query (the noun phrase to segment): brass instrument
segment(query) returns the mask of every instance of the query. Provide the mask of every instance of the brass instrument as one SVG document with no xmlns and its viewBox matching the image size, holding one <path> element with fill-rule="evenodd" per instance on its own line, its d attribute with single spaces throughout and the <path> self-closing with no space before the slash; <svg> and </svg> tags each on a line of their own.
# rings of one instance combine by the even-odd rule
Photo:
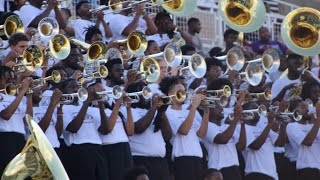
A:
<svg viewBox="0 0 320 180">
<path fill-rule="evenodd" d="M 185 101 L 187 96 L 185 91 L 183 90 L 179 90 L 174 94 L 176 95 L 163 96 L 159 101 L 159 106 L 168 105 L 170 105 L 172 102 L 172 98 L 174 98 L 178 101 L 180 102 L 184 102 Z"/>
<path fill-rule="evenodd" d="M 145 100 L 149 100 L 152 96 L 152 92 L 150 88 L 147 86 L 146 86 L 141 90 L 143 91 L 129 93 L 125 93 L 125 96 L 130 98 L 130 103 L 138 103 L 140 101 L 140 97 L 138 96 L 142 95 Z"/>
<path fill-rule="evenodd" d="M 32 85 L 33 86 L 32 89 L 39 87 L 41 87 L 45 85 L 46 83 L 46 82 L 50 81 L 54 81 L 55 83 L 59 83 L 61 80 L 61 76 L 59 72 L 60 71 L 54 70 L 53 69 L 51 76 L 50 76 L 43 78 L 33 80 Z"/>
<path fill-rule="evenodd" d="M 57 59 L 62 60 L 68 57 L 70 53 L 71 49 L 70 43 L 67 37 L 62 34 L 56 34 L 50 39 L 49 44 L 50 56 L 52 56 Z"/>
<path fill-rule="evenodd" d="M 95 78 L 93 79 L 100 78 L 106 78 L 108 76 L 108 72 L 109 72 L 106 66 L 102 65 L 100 65 L 97 71 L 89 74 L 84 75 L 83 78 Z"/>
<path fill-rule="evenodd" d="M 70 43 L 72 43 L 78 46 L 82 49 L 86 51 L 88 56 L 88 60 L 95 60 L 99 58 L 104 55 L 107 51 L 107 46 L 104 42 L 100 41 L 97 41 L 90 45 L 90 44 L 83 42 L 74 38 L 72 38 L 71 40 L 70 38 Z"/>
<path fill-rule="evenodd" d="M 26 70 L 31 71 L 35 71 L 40 68 L 43 62 L 43 54 L 41 50 L 38 46 L 34 45 L 30 45 L 25 49 L 23 53 L 22 58 L 17 58 L 17 65 L 16 63 L 13 67 L 13 70 L 17 72 L 23 72 Z"/>
<path fill-rule="evenodd" d="M 264 97 L 264 99 L 269 100 L 273 99 L 272 98 L 272 94 L 270 90 L 265 90 L 265 92 L 259 93 L 249 93 L 249 95 L 253 98 L 257 98 Z"/>
<path fill-rule="evenodd" d="M 228 54 L 224 56 L 214 57 L 220 60 L 226 60 L 226 63 L 229 69 L 239 71 L 242 69 L 245 63 L 245 57 L 241 48 L 237 47 L 233 47 L 226 53 Z"/>
<path fill-rule="evenodd" d="M 285 17 L 281 26 L 281 35 L 284 42 L 289 49 L 295 53 L 304 56 L 312 56 L 320 53 L 320 45 L 319 41 L 320 39 L 319 35 L 320 25 L 320 12 L 314 8 L 302 7 L 304 8 L 299 8 L 292 11 Z"/>
<path fill-rule="evenodd" d="M 217 90 L 206 90 L 206 94 L 211 96 L 215 96 L 219 97 L 223 95 L 228 96 L 226 97 L 230 97 L 232 93 L 231 90 L 230 86 L 226 85 L 221 89 Z"/>
<path fill-rule="evenodd" d="M 207 69 L 206 63 L 204 59 L 201 55 L 197 54 L 193 54 L 192 56 L 183 56 L 183 59 L 188 61 L 188 65 L 187 66 L 180 69 L 180 75 L 181 73 L 182 75 L 185 70 L 189 70 L 193 76 L 197 78 L 201 78 L 205 76 Z"/>
<path fill-rule="evenodd" d="M 25 28 L 22 21 L 21 20 L 17 15 L 10 15 L 5 21 L 3 25 L 0 25 L 0 36 L 6 35 L 7 38 L 9 38 L 15 33 L 19 32 L 24 33 Z"/>
<path fill-rule="evenodd" d="M 244 32 L 246 33 L 255 31 L 259 29 L 262 25 L 266 16 L 266 9 L 264 5 L 264 2 L 260 0 L 245 0 L 247 1 L 239 0 L 219 0 L 219 5 L 218 12 L 221 16 L 224 22 L 230 27 L 240 32 Z M 284 31 L 287 32 L 289 31 Z"/>
<path fill-rule="evenodd" d="M 125 10 L 132 9 L 135 5 L 143 3 L 146 3 L 151 1 L 153 5 L 151 6 L 160 6 L 164 9 L 169 13 L 176 16 L 187 16 L 191 14 L 195 9 L 197 5 L 197 1 L 191 0 L 147 0 L 137 1 L 130 4 L 127 8 L 123 8 L 121 1 L 117 0 L 110 0 L 108 6 L 104 8 L 92 10 L 92 11 L 103 10 L 104 10 L 110 7 L 113 12 L 111 13 L 120 13 L 120 12 Z M 123 2 L 127 2 L 129 1 L 125 1 Z"/>
<path fill-rule="evenodd" d="M 259 64 L 257 63 L 249 63 L 246 68 L 244 72 L 239 73 L 240 76 L 245 76 L 248 83 L 253 86 L 256 86 L 260 84 L 263 78 L 263 72 Z"/>
<path fill-rule="evenodd" d="M 0 92 L 10 96 L 13 96 L 17 94 L 18 93 L 19 85 L 15 85 L 11 83 L 9 83 L 5 85 L 5 88 L 0 90 Z"/>
<path fill-rule="evenodd" d="M 179 46 L 175 43 L 169 43 L 165 48 L 163 52 L 152 55 L 147 56 L 145 57 L 152 58 L 158 57 L 163 55 L 164 59 L 168 65 L 168 66 L 172 67 L 176 67 L 180 65 L 182 61 L 182 52 Z"/>
<path fill-rule="evenodd" d="M 56 19 L 51 17 L 45 17 L 39 22 L 38 26 L 38 30 L 39 34 L 42 39 L 50 39 L 55 35 L 59 34 L 59 25 Z"/>
<path fill-rule="evenodd" d="M 279 113 L 280 117 L 290 117 L 295 121 L 300 121 L 302 118 L 303 117 L 300 113 L 299 109 L 297 109 L 292 112 L 281 112 Z"/>
<path fill-rule="evenodd" d="M 246 120 L 248 120 L 253 119 L 256 113 L 260 116 L 267 116 L 267 107 L 264 105 L 260 105 L 257 109 L 245 110 L 243 110 L 241 115 L 241 119 Z M 232 113 L 228 115 L 229 119 L 233 120 L 234 118 L 234 114 Z"/>
<path fill-rule="evenodd" d="M 57 3 L 57 5 L 60 10 L 62 7 L 67 7 L 67 0 L 57 0 L 58 5 Z M 48 5 L 48 0 L 44 0 L 42 3 L 42 5 L 41 9 L 46 9 Z"/>
<path fill-rule="evenodd" d="M 1 178 L 2 180 L 13 179 L 50 179 L 69 180 L 68 176 L 60 160 L 52 146 L 41 129 L 31 116 L 27 114 L 25 119 L 28 125 L 31 134 L 30 135 L 25 146 L 21 152 L 9 163 L 3 173 Z"/>
<path fill-rule="evenodd" d="M 120 51 L 123 53 L 121 53 L 125 61 L 126 61 L 132 58 L 133 56 L 133 55 L 126 51 L 128 50 L 133 54 L 140 56 L 144 55 L 145 50 L 147 49 L 148 43 L 146 36 L 141 32 L 137 31 L 133 31 L 135 32 L 130 33 L 127 39 L 114 41 L 120 45 Z"/>
<path fill-rule="evenodd" d="M 2 39 L 1 37 L 0 40 L 0 50 L 5 50 L 9 48 L 9 44 L 6 46 L 5 47 Z"/>
<path fill-rule="evenodd" d="M 116 99 L 120 99 L 122 97 L 123 93 L 123 92 L 120 86 L 117 85 L 113 87 L 111 91 L 107 91 L 97 92 L 98 95 L 100 95 L 100 98 L 104 98 L 107 97 L 107 99 L 111 98 Z"/>
<path fill-rule="evenodd" d="M 60 100 L 60 104 L 67 104 L 71 103 L 75 100 L 76 96 L 81 102 L 86 101 L 86 100 L 88 97 L 88 91 L 84 88 L 80 88 L 77 93 L 66 94 L 62 94 L 62 96 Z"/>
<path fill-rule="evenodd" d="M 144 80 L 145 78 L 147 82 L 155 82 L 159 79 L 160 75 L 160 68 L 158 63 L 155 59 L 151 58 L 144 58 L 140 64 L 140 68 L 139 72 Z"/>
</svg>

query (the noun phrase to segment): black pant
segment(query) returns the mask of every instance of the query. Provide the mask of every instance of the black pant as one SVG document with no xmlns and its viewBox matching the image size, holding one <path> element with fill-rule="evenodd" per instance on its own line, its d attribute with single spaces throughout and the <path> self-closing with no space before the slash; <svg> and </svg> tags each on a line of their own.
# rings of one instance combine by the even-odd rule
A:
<svg viewBox="0 0 320 180">
<path fill-rule="evenodd" d="M 71 180 L 104 180 L 108 180 L 108 177 L 106 169 L 106 164 L 101 151 L 101 147 L 100 145 L 92 144 L 81 144 L 79 145 L 72 145 L 68 148 L 66 149 L 64 153 L 65 157 L 65 168 Z"/>
<path fill-rule="evenodd" d="M 303 168 L 305 169 L 301 169 L 297 170 L 297 180 L 320 180 L 320 170 L 315 168 Z"/>
<path fill-rule="evenodd" d="M 221 174 L 222 172 L 223 178 L 225 180 L 240 180 L 242 179 L 240 171 L 238 166 L 229 166 L 231 167 L 227 167 L 220 169 Z"/>
<path fill-rule="evenodd" d="M 273 180 L 275 179 L 267 175 L 260 173 L 250 173 L 246 175 L 245 176 L 245 180 Z"/>
<path fill-rule="evenodd" d="M 275 160 L 277 172 L 278 174 L 279 180 L 287 180 L 287 177 L 286 177 L 288 173 L 289 162 L 287 158 L 285 158 L 284 153 L 274 153 Z"/>
<path fill-rule="evenodd" d="M 123 142 L 125 143 L 120 143 L 108 145 L 103 145 L 102 148 L 104 158 L 107 163 L 107 167 L 106 171 L 108 171 L 109 179 L 112 180 L 122 180 L 123 176 L 126 172 L 128 170 L 133 167 L 133 162 L 131 152 L 131 150 L 128 142 Z"/>
<path fill-rule="evenodd" d="M 148 176 L 150 180 L 166 180 L 170 179 L 169 173 L 169 169 L 167 161 L 165 158 L 157 157 L 151 157 L 137 156 L 133 156 L 133 158 L 134 166 L 139 167 L 145 167 L 148 171 Z"/>
<path fill-rule="evenodd" d="M 0 132 L 0 173 L 2 176 L 3 172 L 8 164 L 15 156 L 21 152 L 24 147 L 26 142 L 25 137 L 24 135 L 19 133 L 13 132 Z"/>
<path fill-rule="evenodd" d="M 203 171 L 202 164 L 202 160 L 200 157 L 188 156 L 184 156 L 180 157 L 176 157 L 174 160 L 174 170 L 175 180 L 201 180 L 202 178 Z"/>
</svg>

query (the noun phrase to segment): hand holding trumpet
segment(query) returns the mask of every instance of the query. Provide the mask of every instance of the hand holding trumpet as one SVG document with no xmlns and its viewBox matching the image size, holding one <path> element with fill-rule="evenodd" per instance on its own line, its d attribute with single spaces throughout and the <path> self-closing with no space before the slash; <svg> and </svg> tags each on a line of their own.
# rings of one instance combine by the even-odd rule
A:
<svg viewBox="0 0 320 180">
<path fill-rule="evenodd" d="M 62 92 L 57 88 L 56 89 L 55 88 L 51 97 L 50 103 L 49 107 L 50 105 L 55 106 L 58 104 L 59 104 L 60 100 L 62 96 Z"/>
</svg>

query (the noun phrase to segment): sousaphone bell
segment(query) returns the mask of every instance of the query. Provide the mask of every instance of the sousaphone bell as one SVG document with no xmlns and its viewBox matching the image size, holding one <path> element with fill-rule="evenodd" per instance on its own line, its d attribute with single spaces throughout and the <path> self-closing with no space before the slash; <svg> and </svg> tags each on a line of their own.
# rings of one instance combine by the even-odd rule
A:
<svg viewBox="0 0 320 180">
<path fill-rule="evenodd" d="M 3 25 L 0 25 L 0 36 L 6 35 L 7 38 L 9 38 L 15 33 L 19 32 L 24 33 L 25 28 L 24 27 L 22 20 L 16 15 L 10 15 L 5 21 Z"/>
</svg>

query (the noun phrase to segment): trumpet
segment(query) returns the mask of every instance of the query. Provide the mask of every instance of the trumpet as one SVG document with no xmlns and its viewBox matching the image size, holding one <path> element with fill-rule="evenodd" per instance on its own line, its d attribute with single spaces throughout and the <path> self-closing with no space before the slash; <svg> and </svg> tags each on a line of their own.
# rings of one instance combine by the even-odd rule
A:
<svg viewBox="0 0 320 180">
<path fill-rule="evenodd" d="M 155 82 L 159 79 L 160 75 L 160 68 L 158 63 L 155 59 L 151 58 L 144 58 L 140 64 L 140 68 L 139 72 L 142 76 L 142 78 L 149 82 Z"/>
<path fill-rule="evenodd" d="M 70 39 L 70 42 L 78 46 L 82 49 L 87 52 L 88 58 L 89 60 L 93 60 L 97 59 L 102 56 L 107 52 L 107 46 L 104 42 L 100 41 L 97 41 L 90 45 L 90 44 L 83 42 L 74 38 Z"/>
<path fill-rule="evenodd" d="M 155 0 L 144 0 L 131 3 L 128 8 L 123 8 L 122 4 L 125 2 L 129 2 L 130 1 L 125 1 L 121 2 L 120 0 L 110 0 L 108 6 L 104 7 L 105 8 L 95 9 L 91 10 L 91 12 L 102 10 L 105 10 L 110 8 L 112 11 L 111 13 L 120 13 L 120 12 L 125 10 L 132 9 L 135 5 L 143 3 L 151 2 L 153 7 L 154 6 L 160 6 L 164 9 L 169 13 L 178 16 L 187 16 L 191 14 L 194 10 L 196 8 L 197 2 L 193 0 L 182 0 L 184 1 L 168 0 L 161 1 Z"/>
<path fill-rule="evenodd" d="M 5 21 L 3 25 L 0 25 L 0 36 L 6 35 L 5 36 L 8 38 L 10 38 L 14 33 L 19 32 L 23 33 L 25 29 L 22 20 L 16 15 L 10 15 Z"/>
<path fill-rule="evenodd" d="M 40 68 L 43 62 L 43 54 L 41 50 L 38 46 L 34 45 L 29 45 L 24 51 L 22 56 L 23 57 L 17 58 L 17 65 L 16 63 L 13 67 L 13 70 L 17 72 L 23 72 L 26 70 L 31 71 L 35 71 Z"/>
<path fill-rule="evenodd" d="M 302 118 L 303 117 L 300 112 L 299 109 L 297 109 L 292 112 L 281 112 L 279 113 L 280 117 L 290 117 L 295 121 L 300 121 Z"/>
<path fill-rule="evenodd" d="M 193 54 L 192 56 L 183 56 L 184 59 L 188 61 L 188 65 L 187 66 L 180 69 L 180 74 L 185 74 L 183 73 L 185 70 L 189 70 L 193 76 L 197 78 L 201 78 L 205 76 L 207 69 L 206 63 L 204 59 L 201 55 L 197 54 Z"/>
<path fill-rule="evenodd" d="M 267 107 L 264 105 L 260 105 L 257 109 L 245 110 L 243 110 L 241 115 L 241 119 L 248 120 L 253 119 L 255 114 L 258 113 L 259 116 L 266 116 L 267 114 Z M 233 120 L 234 118 L 234 114 L 232 113 L 229 116 L 228 115 L 229 119 Z"/>
<path fill-rule="evenodd" d="M 60 71 L 55 70 L 53 71 L 52 72 L 51 76 L 49 76 L 47 77 L 34 80 L 33 81 L 32 83 L 33 85 L 32 89 L 39 87 L 40 87 L 44 86 L 46 82 L 50 81 L 54 81 L 55 83 L 59 83 L 61 80 L 61 76 L 59 72 Z"/>
<path fill-rule="evenodd" d="M 172 102 L 172 98 L 174 98 L 175 97 L 177 101 L 182 102 L 184 102 L 186 99 L 186 92 L 183 90 L 178 90 L 174 95 L 164 96 L 160 99 L 159 104 L 159 106 L 168 105 L 170 105 Z"/>
<path fill-rule="evenodd" d="M 212 96 L 211 94 L 206 93 L 206 96 L 204 100 L 200 106 L 200 107 L 204 108 L 208 107 L 209 108 L 215 108 L 217 104 L 218 105 L 222 107 L 228 106 L 227 105 L 229 101 L 228 97 L 225 95 L 216 96 Z M 186 98 L 186 100 L 193 100 L 194 98 L 193 96 L 189 98 Z"/>
<path fill-rule="evenodd" d="M 222 88 L 224 89 L 216 90 L 206 90 L 206 94 L 208 95 L 212 95 L 213 93 L 213 96 L 220 96 L 225 95 L 226 97 L 230 97 L 232 93 L 231 90 L 230 86 L 226 85 Z"/>
<path fill-rule="evenodd" d="M 250 96 L 254 98 L 264 97 L 265 99 L 269 101 L 270 100 L 272 99 L 272 94 L 270 90 L 265 90 L 264 92 L 260 93 L 249 93 Z"/>
<path fill-rule="evenodd" d="M 113 87 L 111 91 L 107 91 L 97 92 L 97 93 L 100 97 L 100 99 L 106 98 L 107 96 L 107 99 L 111 98 L 115 99 L 119 99 L 121 98 L 123 94 L 122 90 L 120 86 L 117 85 Z"/>
<path fill-rule="evenodd" d="M 147 86 L 146 86 L 141 90 L 143 91 L 128 93 L 126 93 L 125 96 L 130 98 L 130 103 L 136 103 L 140 102 L 140 97 L 138 96 L 142 95 L 144 99 L 148 100 L 152 97 L 152 93 L 151 89 Z"/>
<path fill-rule="evenodd" d="M 108 70 L 106 66 L 102 65 L 100 65 L 97 71 L 89 74 L 84 75 L 83 78 L 95 78 L 93 79 L 100 78 L 106 78 L 108 75 Z"/>
<path fill-rule="evenodd" d="M 4 89 L 0 89 L 0 92 L 10 96 L 13 96 L 17 94 L 18 92 L 19 85 L 15 85 L 11 83 L 7 83 L 9 84 L 6 84 Z"/>
<path fill-rule="evenodd" d="M 62 96 L 60 100 L 60 104 L 68 104 L 74 102 L 74 101 L 76 97 L 81 101 L 86 101 L 86 100 L 88 97 L 88 91 L 84 88 L 80 88 L 77 93 L 66 94 L 62 94 Z"/>
</svg>

